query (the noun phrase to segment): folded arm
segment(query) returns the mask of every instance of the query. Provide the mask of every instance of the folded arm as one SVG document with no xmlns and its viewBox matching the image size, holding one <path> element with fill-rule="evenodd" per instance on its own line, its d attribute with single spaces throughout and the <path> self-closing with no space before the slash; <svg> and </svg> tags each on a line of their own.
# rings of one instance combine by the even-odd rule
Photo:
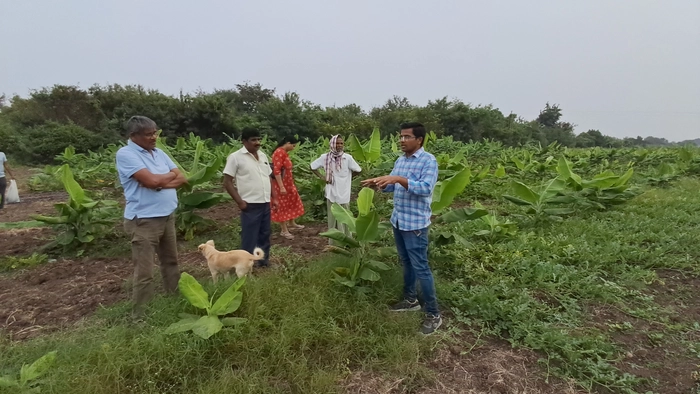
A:
<svg viewBox="0 0 700 394">
<path fill-rule="evenodd" d="M 132 176 L 135 179 L 143 186 L 148 188 L 153 189 L 160 187 L 162 188 L 175 180 L 178 176 L 173 170 L 165 174 L 155 174 L 151 173 L 148 169 L 144 168 L 134 173 Z"/>
<path fill-rule="evenodd" d="M 188 183 L 188 181 L 184 174 L 183 175 L 179 169 L 172 169 L 171 172 L 176 174 L 176 176 L 173 180 L 169 182 L 164 186 L 161 187 L 166 188 L 177 188 L 183 185 L 184 184 Z"/>
</svg>

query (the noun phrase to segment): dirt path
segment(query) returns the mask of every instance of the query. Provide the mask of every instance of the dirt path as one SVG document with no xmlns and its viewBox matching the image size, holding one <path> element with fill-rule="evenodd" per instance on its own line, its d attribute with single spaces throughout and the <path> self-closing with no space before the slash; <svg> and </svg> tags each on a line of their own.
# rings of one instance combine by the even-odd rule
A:
<svg viewBox="0 0 700 394">
<path fill-rule="evenodd" d="M 20 203 L 9 204 L 0 210 L 0 222 L 18 222 L 31 220 L 31 214 L 55 215 L 55 211 L 54 204 L 67 200 L 68 196 L 63 192 L 50 192 L 48 193 L 25 194 L 20 196 Z M 40 247 L 50 241 L 53 232 L 48 228 L 23 228 L 25 229 L 0 230 L 0 258 L 8 256 L 21 256 L 30 255 Z"/>
</svg>

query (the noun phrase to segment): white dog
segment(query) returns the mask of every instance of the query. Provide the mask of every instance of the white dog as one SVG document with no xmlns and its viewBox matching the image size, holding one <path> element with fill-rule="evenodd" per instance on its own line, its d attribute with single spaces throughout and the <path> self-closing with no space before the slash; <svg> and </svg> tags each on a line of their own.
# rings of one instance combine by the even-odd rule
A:
<svg viewBox="0 0 700 394">
<path fill-rule="evenodd" d="M 216 283 L 218 274 L 223 274 L 225 279 L 229 279 L 229 272 L 234 268 L 238 278 L 246 275 L 251 272 L 255 261 L 264 259 L 265 255 L 264 251 L 260 248 L 256 247 L 253 255 L 244 250 L 237 250 L 222 252 L 215 249 L 214 241 L 210 240 L 203 244 L 200 244 L 198 248 L 207 260 L 208 266 L 212 275 L 213 282 Z"/>
</svg>

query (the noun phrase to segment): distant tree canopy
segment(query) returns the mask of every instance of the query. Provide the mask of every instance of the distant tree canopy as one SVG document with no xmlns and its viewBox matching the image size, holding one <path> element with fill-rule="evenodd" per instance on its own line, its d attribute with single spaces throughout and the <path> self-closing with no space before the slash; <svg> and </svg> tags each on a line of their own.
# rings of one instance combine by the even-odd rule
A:
<svg viewBox="0 0 700 394">
<path fill-rule="evenodd" d="M 562 121 L 562 109 L 547 103 L 535 121 L 527 121 L 514 114 L 505 115 L 491 105 L 472 106 L 456 99 L 441 98 L 421 106 L 413 105 L 404 97 L 393 97 L 383 105 L 366 111 L 354 104 L 338 107 L 325 107 L 304 100 L 295 92 L 280 94 L 259 84 L 244 83 L 228 89 L 171 96 L 139 86 L 99 85 L 84 89 L 74 86 L 59 85 L 34 91 L 26 98 L 0 96 L 0 149 L 18 160 L 30 163 L 49 163 L 70 144 L 79 152 L 123 140 L 123 125 L 130 116 L 138 114 L 150 117 L 162 128 L 164 136 L 175 137 L 191 133 L 220 142 L 232 138 L 238 138 L 243 127 L 256 126 L 276 140 L 288 134 L 310 139 L 336 134 L 369 136 L 375 126 L 384 134 L 396 133 L 400 124 L 406 121 L 420 121 L 439 136 L 451 136 L 460 141 L 494 140 L 513 146 L 533 143 L 548 144 L 554 141 L 573 147 L 603 147 L 669 145 L 668 140 L 651 137 L 618 139 L 603 135 L 598 129 L 575 135 L 573 124 Z"/>
</svg>

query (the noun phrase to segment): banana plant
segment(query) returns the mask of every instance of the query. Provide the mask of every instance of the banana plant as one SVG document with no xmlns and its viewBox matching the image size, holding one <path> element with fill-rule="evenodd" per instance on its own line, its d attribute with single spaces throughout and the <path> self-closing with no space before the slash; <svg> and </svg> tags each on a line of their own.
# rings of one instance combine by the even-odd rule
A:
<svg viewBox="0 0 700 394">
<path fill-rule="evenodd" d="M 517 224 L 508 220 L 503 221 L 499 220 L 495 210 L 491 210 L 487 215 L 484 215 L 479 218 L 481 222 L 485 224 L 487 228 L 474 233 L 475 236 L 482 237 L 492 240 L 496 240 L 500 238 L 510 237 L 517 232 Z M 484 209 L 484 207 L 478 202 L 474 205 L 479 209 Z"/>
<path fill-rule="evenodd" d="M 202 316 L 183 313 L 179 315 L 183 320 L 171 324 L 164 333 L 169 334 L 191 331 L 203 339 L 207 339 L 221 330 L 224 326 L 231 327 L 244 323 L 248 319 L 237 317 L 220 317 L 234 313 L 241 306 L 243 293 L 239 290 L 246 281 L 246 277 L 239 278 L 214 302 L 196 279 L 184 271 L 179 278 L 178 287 L 181 293 L 193 307 L 206 310 L 206 315 Z"/>
<path fill-rule="evenodd" d="M 59 234 L 54 240 L 41 248 L 45 249 L 61 246 L 66 250 L 80 249 L 111 230 L 119 215 L 119 206 L 117 202 L 112 200 L 94 200 L 87 196 L 84 190 L 74 178 L 71 169 L 68 164 L 64 164 L 58 169 L 57 174 L 69 196 L 69 201 L 65 203 L 59 203 L 54 205 L 60 216 L 31 215 L 32 219 L 51 225 L 58 230 Z"/>
<path fill-rule="evenodd" d="M 437 224 L 455 224 L 458 226 L 463 222 L 476 220 L 482 218 L 489 212 L 481 207 L 474 208 L 468 207 L 463 208 L 455 209 L 436 217 L 433 222 Z M 459 243 L 463 245 L 469 245 L 469 241 L 461 235 L 462 231 L 456 231 L 455 226 L 447 226 L 445 227 L 439 227 L 430 232 L 431 243 L 437 246 L 442 246 L 454 243 Z"/>
<path fill-rule="evenodd" d="M 39 378 L 47 372 L 51 368 L 55 361 L 57 352 L 55 350 L 47 353 L 29 365 L 27 364 L 22 365 L 19 375 L 19 380 L 11 376 L 0 376 L 0 388 L 6 388 L 13 389 L 13 393 L 37 393 L 41 392 L 40 382 L 41 382 Z"/>
<path fill-rule="evenodd" d="M 386 264 L 378 259 L 395 254 L 395 248 L 379 248 L 374 245 L 380 238 L 380 231 L 385 232 L 389 230 L 391 224 L 380 222 L 379 216 L 373 206 L 374 190 L 365 187 L 359 192 L 357 202 L 358 214 L 356 218 L 352 212 L 335 203 L 331 206 L 332 212 L 337 221 L 347 226 L 352 235 L 348 235 L 334 228 L 319 234 L 337 242 L 341 246 L 329 246 L 328 249 L 332 252 L 350 257 L 350 267 L 336 267 L 333 272 L 333 280 L 338 283 L 351 288 L 361 285 L 365 282 L 377 282 L 380 278 L 379 271 L 385 271 L 391 268 Z"/>
<path fill-rule="evenodd" d="M 369 139 L 363 144 L 359 140 L 353 133 L 348 138 L 346 145 L 346 151 L 352 155 L 361 165 L 369 165 L 377 162 L 381 155 L 381 138 L 379 129 L 375 127 Z"/>
<path fill-rule="evenodd" d="M 631 188 L 629 182 L 634 172 L 631 167 L 622 175 L 615 175 L 612 171 L 607 170 L 595 176 L 589 180 L 585 180 L 580 176 L 573 172 L 571 163 L 566 158 L 562 157 L 559 161 L 557 167 L 557 171 L 561 180 L 565 182 L 584 199 L 583 204 L 605 210 L 608 206 L 621 204 L 638 195 L 637 191 Z"/>
<path fill-rule="evenodd" d="M 514 204 L 528 207 L 527 214 L 533 214 L 537 217 L 541 217 L 545 216 L 553 220 L 561 221 L 563 216 L 575 213 L 574 209 L 567 207 L 554 207 L 557 205 L 574 203 L 575 199 L 573 197 L 562 195 L 566 188 L 566 182 L 558 178 L 554 178 L 537 187 L 530 187 L 521 182 L 517 181 L 512 181 L 512 190 L 516 196 L 504 195 L 503 197 Z"/>
<path fill-rule="evenodd" d="M 551 170 L 555 165 L 554 156 L 547 156 L 542 163 L 535 159 L 533 152 L 526 150 L 522 152 L 523 156 L 522 160 L 514 155 L 510 159 L 515 165 L 515 167 L 519 170 L 521 174 L 530 173 L 542 173 Z"/>
<path fill-rule="evenodd" d="M 469 167 L 465 167 L 450 178 L 443 180 L 437 182 L 433 191 L 431 208 L 434 213 L 439 213 L 452 204 L 454 198 L 464 190 L 471 182 L 471 172 Z"/>
<path fill-rule="evenodd" d="M 221 155 L 217 155 L 207 164 L 202 163 L 206 150 L 205 142 L 200 139 L 194 139 L 194 159 L 189 172 L 177 161 L 164 141 L 160 137 L 157 141 L 157 147 L 169 156 L 189 182 L 178 189 L 178 208 L 176 218 L 176 225 L 179 231 L 184 234 L 185 240 L 191 240 L 196 232 L 202 228 L 215 223 L 197 214 L 194 210 L 210 208 L 231 197 L 226 193 L 217 193 L 206 191 L 194 191 L 195 187 L 210 181 L 218 176 L 224 159 Z M 178 139 L 178 144 L 184 144 L 183 139 Z"/>
<path fill-rule="evenodd" d="M 672 165 L 664 161 L 657 169 L 655 174 L 649 178 L 650 184 L 658 186 L 667 184 L 667 183 L 680 177 L 682 173 Z"/>
</svg>

